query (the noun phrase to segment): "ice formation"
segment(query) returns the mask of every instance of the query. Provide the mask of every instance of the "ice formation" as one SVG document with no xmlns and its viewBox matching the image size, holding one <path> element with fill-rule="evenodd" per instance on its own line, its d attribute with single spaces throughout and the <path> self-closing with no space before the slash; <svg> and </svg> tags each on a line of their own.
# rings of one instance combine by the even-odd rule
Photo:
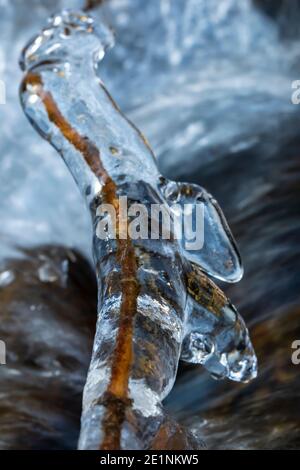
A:
<svg viewBox="0 0 300 470">
<path fill-rule="evenodd" d="M 65 10 L 50 19 L 48 25 L 25 47 L 21 59 L 21 66 L 25 73 L 21 88 L 21 102 L 26 115 L 33 126 L 62 156 L 74 178 L 90 210 L 94 231 L 93 248 L 98 280 L 98 320 L 91 363 L 84 392 L 81 434 L 78 447 L 82 449 L 94 449 L 139 448 L 149 446 L 163 419 L 162 402 L 173 386 L 180 357 L 185 361 L 202 364 L 215 377 L 226 377 L 238 381 L 248 381 L 255 377 L 257 372 L 256 357 L 245 324 L 236 310 L 220 289 L 209 279 L 208 275 L 230 282 L 238 281 L 242 275 L 240 257 L 225 219 L 216 201 L 201 186 L 172 182 L 161 176 L 151 148 L 141 133 L 122 113 L 99 78 L 99 66 L 107 48 L 113 45 L 113 35 L 106 26 L 81 11 Z M 178 204 L 203 202 L 204 206 L 205 243 L 204 248 L 191 254 L 172 236 L 168 239 L 146 240 L 121 237 L 122 221 L 116 239 L 97 237 L 98 208 L 102 203 L 111 204 L 119 215 L 119 196 L 126 196 L 130 204 L 141 203 L 148 208 L 155 203 L 165 204 L 172 212 L 174 200 Z"/>
<path fill-rule="evenodd" d="M 272 152 L 282 138 L 277 130 L 281 123 L 279 118 L 297 121 L 299 107 L 290 105 L 290 80 L 297 78 L 297 73 L 291 71 L 291 65 L 298 64 L 298 45 L 284 45 L 278 40 L 276 26 L 265 18 L 254 8 L 251 0 L 210 0 L 171 0 L 109 0 L 103 1 L 99 13 L 95 10 L 93 14 L 105 16 L 117 33 L 117 46 L 106 56 L 101 68 L 101 76 L 118 103 L 126 113 L 146 134 L 157 157 L 161 170 L 171 177 L 201 182 L 200 174 L 206 173 L 205 183 L 209 188 L 206 172 L 219 165 L 225 154 L 238 159 L 238 152 L 244 149 L 254 153 L 257 145 L 266 146 L 266 138 L 277 136 L 273 146 L 270 142 L 266 151 Z M 0 79 L 6 84 L 6 105 L 0 105 L 0 117 L 2 125 L 0 172 L 3 203 L 0 207 L 1 223 L 1 256 L 11 255 L 12 241 L 20 246 L 32 246 L 51 243 L 61 244 L 78 249 L 85 254 L 90 254 L 90 241 L 89 220 L 78 191 L 62 162 L 54 157 L 54 151 L 45 142 L 37 140 L 20 112 L 16 92 L 20 78 L 17 62 L 20 50 L 28 38 L 34 34 L 49 15 L 65 6 L 76 9 L 88 3 L 82 0 L 0 0 Z M 212 177 L 210 190 L 219 198 L 232 223 L 233 214 L 239 215 L 241 197 L 237 197 L 231 178 L 224 178 L 221 185 Z M 250 188 L 245 187 L 242 196 L 255 199 L 257 184 Z M 230 205 L 227 201 L 226 194 L 230 194 Z M 164 138 L 169 134 L 173 135 L 171 139 Z"/>
</svg>

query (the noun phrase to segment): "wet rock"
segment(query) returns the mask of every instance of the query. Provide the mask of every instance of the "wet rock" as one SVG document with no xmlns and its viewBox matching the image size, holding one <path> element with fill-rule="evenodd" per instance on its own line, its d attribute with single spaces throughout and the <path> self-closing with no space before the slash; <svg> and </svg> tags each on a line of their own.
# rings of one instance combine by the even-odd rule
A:
<svg viewBox="0 0 300 470">
<path fill-rule="evenodd" d="M 46 246 L 24 251 L 21 259 L 5 261 L 5 272 L 14 272 L 14 279 L 0 290 L 0 338 L 6 344 L 6 365 L 0 365 L 0 449 L 65 449 L 76 448 L 80 424 L 82 392 L 90 357 L 96 317 L 96 290 L 94 274 L 86 260 L 78 253 L 61 247 Z M 49 263 L 54 274 L 41 280 L 40 272 L 45 263 Z M 68 265 L 67 273 L 62 267 Z"/>
</svg>

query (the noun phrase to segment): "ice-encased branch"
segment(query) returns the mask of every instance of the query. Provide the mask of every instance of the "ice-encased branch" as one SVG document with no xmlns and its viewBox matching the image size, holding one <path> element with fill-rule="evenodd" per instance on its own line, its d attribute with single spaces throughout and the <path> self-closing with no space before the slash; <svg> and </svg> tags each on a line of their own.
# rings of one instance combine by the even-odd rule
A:
<svg viewBox="0 0 300 470">
<path fill-rule="evenodd" d="M 79 447 L 83 449 L 149 448 L 164 421 L 161 403 L 173 386 L 180 356 L 185 360 L 202 364 L 215 376 L 247 381 L 256 376 L 256 358 L 244 323 L 230 302 L 204 272 L 229 282 L 237 281 L 242 275 L 240 260 L 234 241 L 224 217 L 215 200 L 201 187 L 184 183 L 175 183 L 161 177 L 151 150 L 146 140 L 138 130 L 121 112 L 98 77 L 96 71 L 107 47 L 113 44 L 112 34 L 103 24 L 95 23 L 91 17 L 82 12 L 64 11 L 50 19 L 48 26 L 27 45 L 22 54 L 21 65 L 25 73 L 21 88 L 21 102 L 26 115 L 37 131 L 54 146 L 64 159 L 90 209 L 94 231 L 93 247 L 98 283 L 98 318 L 92 357 L 84 393 L 81 431 Z M 200 199 L 204 205 L 205 229 L 205 247 L 191 254 L 175 238 L 151 240 L 123 238 L 119 233 L 127 230 L 126 221 L 118 220 L 119 231 L 116 238 L 99 239 L 96 229 L 99 219 L 98 208 L 103 203 L 112 205 L 120 219 L 119 196 L 126 196 L 131 203 L 141 203 L 150 210 L 152 204 L 165 204 L 172 213 L 172 202 L 197 204 Z"/>
</svg>

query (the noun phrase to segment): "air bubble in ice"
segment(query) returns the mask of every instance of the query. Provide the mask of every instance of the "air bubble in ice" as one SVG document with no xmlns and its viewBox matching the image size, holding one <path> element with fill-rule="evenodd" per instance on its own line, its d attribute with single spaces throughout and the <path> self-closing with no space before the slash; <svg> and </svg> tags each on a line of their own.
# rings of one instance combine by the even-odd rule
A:
<svg viewBox="0 0 300 470">
<path fill-rule="evenodd" d="M 183 347 L 181 359 L 186 360 L 192 363 L 204 364 L 207 360 L 214 352 L 214 344 L 212 340 L 209 336 L 201 334 L 197 332 L 192 332 L 185 340 Z"/>
</svg>

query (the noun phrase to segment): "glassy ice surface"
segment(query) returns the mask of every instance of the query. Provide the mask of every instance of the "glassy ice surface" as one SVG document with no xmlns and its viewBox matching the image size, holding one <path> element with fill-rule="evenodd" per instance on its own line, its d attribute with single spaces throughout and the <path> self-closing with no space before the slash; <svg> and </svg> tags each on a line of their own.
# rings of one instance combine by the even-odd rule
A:
<svg viewBox="0 0 300 470">
<path fill-rule="evenodd" d="M 65 11 L 50 18 L 47 27 L 29 42 L 23 52 L 20 62 L 25 74 L 21 87 L 21 101 L 26 115 L 33 126 L 63 157 L 90 209 L 94 228 L 94 254 L 98 278 L 98 320 L 92 359 L 84 394 L 81 436 L 79 446 L 86 449 L 139 448 L 150 442 L 163 418 L 160 404 L 173 386 L 183 341 L 183 358 L 202 364 L 215 376 L 247 381 L 256 376 L 256 359 L 245 325 L 225 296 L 200 269 L 192 266 L 191 259 L 208 272 L 224 279 L 235 280 L 240 277 L 239 258 L 231 235 L 221 211 L 209 195 L 195 186 L 178 184 L 183 197 L 187 194 L 204 199 L 207 224 L 208 252 L 216 246 L 223 269 L 206 253 L 191 257 L 183 251 L 175 239 L 141 240 L 101 239 L 97 236 L 98 210 L 101 203 L 108 203 L 119 209 L 118 197 L 126 195 L 131 202 L 142 203 L 149 208 L 154 203 L 162 203 L 172 199 L 172 194 L 161 186 L 161 177 L 153 154 L 145 138 L 122 114 L 97 76 L 100 72 L 99 64 L 113 39 L 108 27 L 79 11 Z M 141 442 L 139 437 L 140 427 L 144 428 L 147 438 Z M 46 275 L 51 283 L 51 274 L 47 268 Z M 225 271 L 226 263 L 232 270 Z"/>
<path fill-rule="evenodd" d="M 221 209 L 215 199 L 203 188 L 198 185 L 187 183 L 177 183 L 170 181 L 163 186 L 162 190 L 170 206 L 175 208 L 174 213 L 180 207 L 182 212 L 187 205 L 195 206 L 198 204 L 203 206 L 204 210 L 203 219 L 199 230 L 203 230 L 203 245 L 200 249 L 194 250 L 186 249 L 188 240 L 186 236 L 180 237 L 180 243 L 186 258 L 197 264 L 210 275 L 227 282 L 235 282 L 240 280 L 243 274 L 243 270 L 239 253 L 232 235 Z M 191 210 L 193 219 L 196 218 L 196 210 Z M 193 230 L 197 229 L 197 225 L 194 220 L 194 226 Z"/>
<path fill-rule="evenodd" d="M 194 267 L 187 280 L 189 297 L 187 304 L 188 320 L 186 324 L 181 359 L 193 363 L 200 363 L 211 373 L 214 378 L 222 378 L 227 377 L 235 381 L 249 381 L 257 375 L 257 360 L 249 336 L 243 320 L 235 308 L 219 288 L 198 269 Z"/>
</svg>

